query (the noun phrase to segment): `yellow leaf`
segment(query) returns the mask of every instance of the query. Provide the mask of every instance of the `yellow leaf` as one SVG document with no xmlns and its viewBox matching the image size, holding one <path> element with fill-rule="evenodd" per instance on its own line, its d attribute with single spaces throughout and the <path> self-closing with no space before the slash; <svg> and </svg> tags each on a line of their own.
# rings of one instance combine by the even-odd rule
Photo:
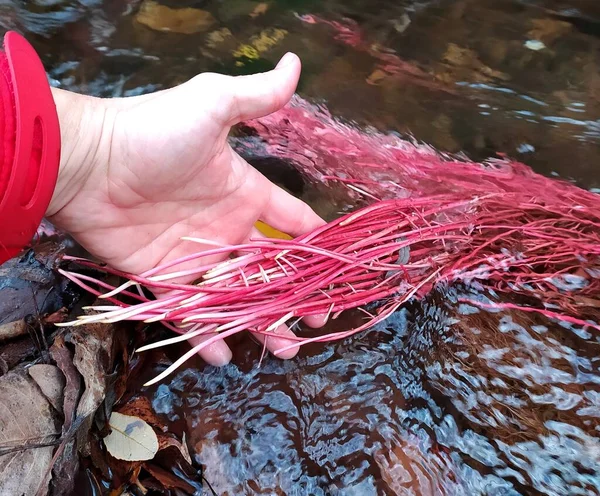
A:
<svg viewBox="0 0 600 496">
<path fill-rule="evenodd" d="M 259 59 L 260 55 L 257 49 L 249 45 L 242 45 L 232 54 L 236 58 L 240 58 L 244 57 L 250 59 Z"/>
<path fill-rule="evenodd" d="M 261 54 L 269 50 L 274 47 L 285 38 L 288 33 L 286 30 L 274 28 L 269 28 L 262 31 L 257 35 L 251 37 L 248 44 L 241 44 L 233 54 L 234 58 L 246 58 L 255 60 L 260 58 Z"/>
<path fill-rule="evenodd" d="M 382 81 L 386 78 L 387 74 L 386 72 L 380 69 L 376 69 L 367 77 L 366 81 L 368 84 L 375 85 L 379 84 Z"/>
<path fill-rule="evenodd" d="M 251 38 L 250 42 L 255 48 L 259 53 L 265 52 L 275 46 L 281 41 L 283 40 L 288 33 L 286 30 L 275 28 L 269 28 L 264 30 L 259 34 Z"/>
<path fill-rule="evenodd" d="M 289 240 L 293 239 L 292 237 L 260 221 L 256 221 L 255 227 L 264 235 L 270 238 Z"/>
</svg>

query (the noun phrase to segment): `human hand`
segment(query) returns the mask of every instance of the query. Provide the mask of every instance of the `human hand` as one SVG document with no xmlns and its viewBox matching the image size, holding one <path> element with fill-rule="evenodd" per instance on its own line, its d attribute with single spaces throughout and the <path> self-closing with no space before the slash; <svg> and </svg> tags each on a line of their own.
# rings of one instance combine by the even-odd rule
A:
<svg viewBox="0 0 600 496">
<path fill-rule="evenodd" d="M 305 204 L 269 181 L 232 150 L 226 141 L 231 126 L 245 120 L 266 115 L 283 107 L 294 93 L 300 73 L 300 61 L 294 54 L 286 54 L 274 71 L 249 76 L 235 77 L 205 73 L 175 88 L 137 97 L 101 100 L 58 90 L 54 91 L 62 129 L 63 157 L 56 190 L 47 214 L 51 221 L 68 232 L 92 254 L 115 268 L 131 273 L 139 274 L 167 262 L 197 251 L 199 245 L 180 239 L 185 236 L 204 238 L 227 244 L 236 244 L 260 235 L 253 225 L 260 220 L 283 232 L 296 236 L 322 225 L 323 221 Z M 224 341 L 217 341 L 199 353 L 205 360 L 214 365 L 226 364 L 231 358 L 231 351 Z M 272 351 L 292 343 L 284 338 L 268 337 L 267 347 Z M 304 321 L 313 328 L 324 324 L 323 318 L 307 317 Z M 283 324 L 275 333 L 285 335 L 292 332 Z M 279 355 L 286 359 L 296 354 L 297 348 Z M 190 341 L 196 346 L 202 337 Z M 264 341 L 264 336 L 256 334 L 257 339 Z"/>
</svg>

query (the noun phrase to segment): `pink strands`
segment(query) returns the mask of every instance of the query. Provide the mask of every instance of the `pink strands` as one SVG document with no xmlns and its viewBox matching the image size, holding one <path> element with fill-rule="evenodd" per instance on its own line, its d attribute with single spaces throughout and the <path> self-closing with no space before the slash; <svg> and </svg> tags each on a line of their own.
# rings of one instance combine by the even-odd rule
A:
<svg viewBox="0 0 600 496">
<path fill-rule="evenodd" d="M 131 321 L 161 322 L 182 335 L 140 349 L 162 346 L 203 334 L 208 337 L 152 382 L 165 378 L 195 353 L 216 340 L 247 330 L 269 336 L 280 323 L 322 313 L 334 317 L 345 310 L 380 302 L 378 311 L 357 328 L 309 339 L 298 335 L 293 346 L 344 338 L 380 322 L 411 298 L 421 298 L 439 283 L 474 284 L 507 300 L 518 295 L 523 303 L 506 302 L 493 305 L 531 312 L 600 331 L 596 316 L 600 286 L 600 205 L 598 196 L 567 183 L 539 176 L 524 165 L 499 159 L 479 164 L 440 155 L 429 148 L 375 133 L 367 134 L 337 122 L 325 112 L 297 99 L 280 112 L 251 123 L 271 155 L 292 161 L 309 180 L 344 186 L 340 191 L 359 199 L 364 206 L 294 240 L 257 239 L 243 245 L 223 246 L 202 239 L 187 239 L 210 248 L 138 275 L 128 274 L 84 260 L 65 258 L 71 262 L 125 278 L 125 282 L 117 287 L 67 269 L 62 273 L 85 289 L 106 299 L 110 305 L 94 307 L 95 314 L 79 317 L 75 323 Z M 151 291 L 170 290 L 167 297 L 152 301 L 140 295 L 142 287 Z M 208 255 L 228 256 L 238 254 L 220 263 L 204 264 L 201 259 Z M 196 269 L 177 270 L 179 263 L 197 261 Z M 174 282 L 182 277 L 197 280 L 188 284 Z M 320 157 L 317 162 L 302 157 Z"/>
</svg>

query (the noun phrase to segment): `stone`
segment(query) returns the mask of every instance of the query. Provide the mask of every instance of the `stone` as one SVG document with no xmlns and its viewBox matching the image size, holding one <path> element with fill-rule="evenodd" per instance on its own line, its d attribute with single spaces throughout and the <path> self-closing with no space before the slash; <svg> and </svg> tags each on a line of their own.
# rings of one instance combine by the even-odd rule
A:
<svg viewBox="0 0 600 496">
<path fill-rule="evenodd" d="M 204 32 L 213 27 L 217 21 L 210 12 L 201 9 L 191 8 L 171 8 L 163 5 L 153 0 L 145 0 L 142 4 L 138 13 L 135 18 L 136 22 L 146 26 L 156 31 L 189 34 Z"/>
</svg>

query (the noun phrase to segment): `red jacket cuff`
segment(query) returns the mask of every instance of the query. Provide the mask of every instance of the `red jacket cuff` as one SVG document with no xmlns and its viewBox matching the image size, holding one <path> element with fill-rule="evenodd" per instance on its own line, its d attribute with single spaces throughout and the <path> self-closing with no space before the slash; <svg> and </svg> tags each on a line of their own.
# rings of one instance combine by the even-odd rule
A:
<svg viewBox="0 0 600 496">
<path fill-rule="evenodd" d="M 10 31 L 4 38 L 4 51 L 0 50 L 0 263 L 18 254 L 33 238 L 49 205 L 56 183 L 60 159 L 60 130 L 56 108 L 44 68 L 34 49 L 23 37 Z"/>
</svg>

